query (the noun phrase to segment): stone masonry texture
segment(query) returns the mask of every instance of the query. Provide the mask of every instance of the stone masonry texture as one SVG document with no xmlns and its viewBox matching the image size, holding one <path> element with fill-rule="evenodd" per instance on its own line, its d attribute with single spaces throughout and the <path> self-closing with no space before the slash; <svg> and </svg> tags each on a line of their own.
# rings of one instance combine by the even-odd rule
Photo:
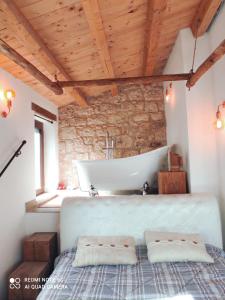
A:
<svg viewBox="0 0 225 300">
<path fill-rule="evenodd" d="M 164 107 L 163 85 L 159 84 L 152 84 L 150 85 L 134 85 L 120 87 L 118 95 L 113 97 L 110 93 L 105 93 L 97 97 L 88 97 L 89 108 L 82 108 L 73 103 L 59 108 L 59 151 L 60 181 L 66 184 L 74 187 L 78 187 L 78 180 L 73 160 L 85 160 L 106 159 L 106 154 L 104 149 L 105 145 L 107 131 L 116 140 L 114 154 L 114 158 L 126 157 L 140 154 L 166 145 L 166 125 Z"/>
</svg>

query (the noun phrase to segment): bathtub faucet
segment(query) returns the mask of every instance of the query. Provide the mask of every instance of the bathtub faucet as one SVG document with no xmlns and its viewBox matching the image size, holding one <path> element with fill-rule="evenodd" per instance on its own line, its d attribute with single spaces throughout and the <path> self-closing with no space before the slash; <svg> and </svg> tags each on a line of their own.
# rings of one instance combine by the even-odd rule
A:
<svg viewBox="0 0 225 300">
<path fill-rule="evenodd" d="M 143 196 L 149 194 L 150 192 L 150 188 L 148 182 L 146 181 L 143 185 L 142 192 Z"/>
<path fill-rule="evenodd" d="M 92 185 L 90 185 L 89 196 L 91 197 L 95 197 L 99 195 L 97 189 Z"/>
<path fill-rule="evenodd" d="M 113 159 L 113 154 L 115 147 L 115 138 L 111 137 L 110 136 L 108 131 L 107 130 L 106 137 L 106 146 L 102 149 L 105 150 L 106 150 L 106 159 Z"/>
</svg>

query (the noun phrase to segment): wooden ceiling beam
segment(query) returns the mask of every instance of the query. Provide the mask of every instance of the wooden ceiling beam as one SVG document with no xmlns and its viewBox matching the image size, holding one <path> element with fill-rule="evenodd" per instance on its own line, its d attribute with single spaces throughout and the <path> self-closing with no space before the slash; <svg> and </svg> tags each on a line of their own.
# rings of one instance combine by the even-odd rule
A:
<svg viewBox="0 0 225 300">
<path fill-rule="evenodd" d="M 63 88 L 64 87 L 69 87 L 73 86 L 78 87 L 102 86 L 105 86 L 113 84 L 121 85 L 140 84 L 159 83 L 167 81 L 177 81 L 188 80 L 190 77 L 190 73 L 183 73 L 181 74 L 172 74 L 158 75 L 152 76 L 130 77 L 124 78 L 102 79 L 91 80 L 75 81 L 58 81 L 57 84 Z"/>
<path fill-rule="evenodd" d="M 37 68 L 24 58 L 17 52 L 13 49 L 10 46 L 0 39 L 0 53 L 1 53 L 6 56 L 11 60 L 15 62 L 16 64 L 20 66 L 26 71 L 52 91 L 57 95 L 59 95 L 63 94 L 63 92 L 62 88 L 58 86 L 56 82 L 53 82 L 37 69 Z"/>
<path fill-rule="evenodd" d="M 145 43 L 143 61 L 143 74 L 146 75 L 152 75 L 154 72 L 158 56 L 157 57 L 157 52 L 159 43 L 161 27 L 164 12 L 166 8 L 167 4 L 167 0 L 148 0 L 147 3 L 148 7 L 147 8 L 147 22 L 145 36 Z"/>
<path fill-rule="evenodd" d="M 104 29 L 104 27 L 98 0 L 82 0 L 82 3 L 87 20 L 93 37 L 96 43 L 102 66 L 104 70 L 106 77 L 113 78 L 115 77 L 109 50 L 107 40 Z M 118 93 L 118 89 L 117 87 L 114 83 L 111 88 L 111 92 L 113 96 L 117 95 Z"/>
<path fill-rule="evenodd" d="M 102 79 L 89 80 L 73 81 L 75 80 L 69 81 L 52 81 L 48 78 L 42 73 L 33 65 L 12 48 L 10 46 L 0 39 L 0 53 L 2 53 L 21 67 L 28 72 L 39 81 L 42 83 L 56 94 L 58 95 L 64 93 L 62 88 L 69 87 L 77 87 L 84 86 L 82 87 L 99 86 L 107 86 L 115 84 L 121 85 L 128 84 L 142 84 L 157 83 L 167 81 L 173 81 L 190 80 L 190 73 L 175 74 L 171 74 L 152 76 L 133 77 L 121 78 L 116 78 L 108 79 L 110 78 Z"/>
<path fill-rule="evenodd" d="M 191 29 L 194 36 L 194 37 L 198 37 L 204 34 L 207 30 L 210 24 L 220 5 L 222 1 L 223 0 L 203 0 L 198 7 L 195 15 L 191 25 Z"/>
<path fill-rule="evenodd" d="M 46 45 L 42 39 L 16 5 L 12 0 L 2 0 L 0 3 L 0 21 L 23 46 L 31 53 L 35 60 L 39 62 L 45 69 L 49 75 L 53 76 L 58 75 L 62 77 L 66 80 L 72 80 L 71 76 L 67 72 L 64 68 L 57 60 Z M 76 103 L 83 107 L 87 106 L 87 102 L 79 89 L 71 89 L 66 92 L 70 98 L 72 97 Z"/>
<path fill-rule="evenodd" d="M 192 74 L 187 83 L 187 87 L 190 88 L 195 85 L 198 80 L 212 67 L 215 63 L 225 55 L 225 40 L 222 41 L 222 42 L 212 53 L 199 67 L 196 71 L 196 72 Z"/>
</svg>

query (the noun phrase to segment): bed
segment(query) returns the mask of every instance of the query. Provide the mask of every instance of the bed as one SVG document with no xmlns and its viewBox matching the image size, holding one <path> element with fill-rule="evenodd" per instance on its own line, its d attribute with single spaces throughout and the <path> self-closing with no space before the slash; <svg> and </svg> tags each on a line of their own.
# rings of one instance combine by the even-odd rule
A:
<svg viewBox="0 0 225 300">
<path fill-rule="evenodd" d="M 90 199 L 78 198 L 68 198 L 64 200 L 61 213 L 60 230 L 60 237 L 61 253 L 56 262 L 54 271 L 37 299 L 42 300 L 118 300 L 126 299 L 133 300 L 157 299 L 170 300 L 194 300 L 203 299 L 208 300 L 225 299 L 225 254 L 222 249 L 222 243 L 220 217 L 217 201 L 213 196 L 201 194 L 192 195 L 148 196 L 127 196 Z M 150 264 L 147 258 L 147 252 L 143 237 L 143 233 L 146 229 L 174 231 L 189 233 L 200 233 L 207 245 L 207 250 L 214 259 L 214 264 L 189 262 L 171 263 L 160 263 Z M 75 255 L 77 238 L 82 235 L 131 235 L 135 237 L 137 245 L 136 249 L 138 260 L 137 265 L 131 265 L 72 267 L 72 263 Z"/>
</svg>

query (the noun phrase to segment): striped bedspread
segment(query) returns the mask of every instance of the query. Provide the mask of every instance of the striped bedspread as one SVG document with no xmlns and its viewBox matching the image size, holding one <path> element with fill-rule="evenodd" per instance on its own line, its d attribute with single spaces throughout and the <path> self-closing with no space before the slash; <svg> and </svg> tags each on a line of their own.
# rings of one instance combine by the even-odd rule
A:
<svg viewBox="0 0 225 300">
<path fill-rule="evenodd" d="M 147 250 L 145 246 L 137 246 L 138 265 L 132 266 L 124 266 L 120 265 L 116 266 L 98 266 L 78 268 L 72 267 L 72 263 L 75 255 L 75 249 L 63 252 L 58 259 L 55 269 L 49 280 L 40 294 L 37 299 L 40 300 L 110 300 L 147 300 L 159 299 L 168 300 L 221 300 L 225 299 L 225 253 L 221 250 L 213 246 L 207 245 L 207 250 L 214 258 L 215 264 L 184 262 L 186 263 L 161 263 L 149 264 L 147 257 Z"/>
</svg>

